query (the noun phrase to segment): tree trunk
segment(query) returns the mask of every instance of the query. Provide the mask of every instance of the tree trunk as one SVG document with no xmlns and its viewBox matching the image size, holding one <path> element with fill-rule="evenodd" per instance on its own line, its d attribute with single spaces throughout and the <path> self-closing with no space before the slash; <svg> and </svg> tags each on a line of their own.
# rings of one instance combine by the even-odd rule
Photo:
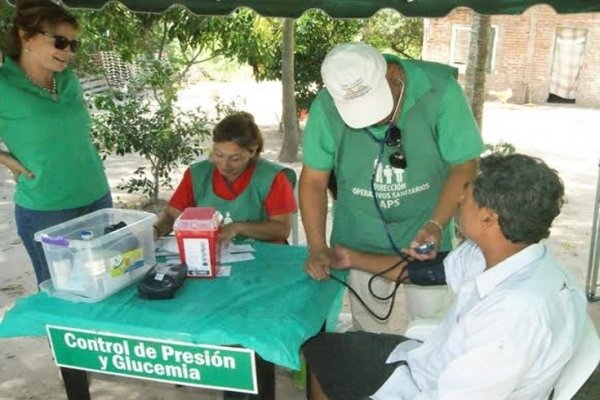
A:
<svg viewBox="0 0 600 400">
<path fill-rule="evenodd" d="M 159 174 L 157 170 L 153 170 L 153 177 L 154 181 L 152 194 L 151 196 L 153 205 L 154 204 L 158 204 L 158 200 L 160 189 L 160 185 Z"/>
<path fill-rule="evenodd" d="M 283 162 L 293 162 L 298 161 L 299 135 L 297 110 L 295 98 L 294 63 L 294 19 L 285 18 L 283 22 L 282 67 L 282 110 L 283 132 L 284 137 L 282 147 L 279 156 L 279 160 Z"/>
<path fill-rule="evenodd" d="M 490 16 L 474 13 L 471 29 L 470 47 L 465 79 L 465 91 L 476 121 L 481 129 L 482 125 L 482 119 L 485 96 L 485 85 L 487 70 L 487 62 L 490 49 L 490 41 L 491 25 Z"/>
</svg>

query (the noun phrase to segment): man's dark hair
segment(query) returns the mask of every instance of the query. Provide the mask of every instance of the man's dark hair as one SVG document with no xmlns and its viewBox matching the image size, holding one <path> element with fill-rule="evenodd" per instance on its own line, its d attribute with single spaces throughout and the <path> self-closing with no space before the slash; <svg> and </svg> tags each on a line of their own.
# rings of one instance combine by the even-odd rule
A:
<svg viewBox="0 0 600 400">
<path fill-rule="evenodd" d="M 533 244 L 550 235 L 549 229 L 553 221 L 559 214 L 564 201 L 564 188 L 563 183 L 556 171 L 547 166 L 541 159 L 519 154 L 505 155 L 491 155 L 481 159 L 479 173 L 473 185 L 473 197 L 480 207 L 486 207 L 498 213 L 500 228 L 507 239 L 515 243 L 522 243 Z"/>
</svg>

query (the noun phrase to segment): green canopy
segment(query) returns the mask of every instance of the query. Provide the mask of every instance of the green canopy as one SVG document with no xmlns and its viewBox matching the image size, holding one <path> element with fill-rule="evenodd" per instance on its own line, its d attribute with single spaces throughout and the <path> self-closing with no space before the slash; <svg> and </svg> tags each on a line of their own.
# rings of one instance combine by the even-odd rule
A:
<svg viewBox="0 0 600 400">
<path fill-rule="evenodd" d="M 133 11 L 140 11 L 161 13 L 174 4 L 181 4 L 197 14 L 206 15 L 227 15 L 239 7 L 249 7 L 264 16 L 281 17 L 298 17 L 305 11 L 311 9 L 322 9 L 332 17 L 347 18 L 353 17 L 357 18 L 368 17 L 383 8 L 389 8 L 396 9 L 405 16 L 426 17 L 439 17 L 444 16 L 457 7 L 464 6 L 471 8 L 481 14 L 517 14 L 521 13 L 531 6 L 538 4 L 548 4 L 560 13 L 600 12 L 600 0 L 420 0 L 178 0 L 174 1 L 164 0 L 120 0 L 123 4 Z M 80 8 L 102 8 L 108 1 L 102 0 L 63 0 L 64 4 L 69 7 Z"/>
</svg>

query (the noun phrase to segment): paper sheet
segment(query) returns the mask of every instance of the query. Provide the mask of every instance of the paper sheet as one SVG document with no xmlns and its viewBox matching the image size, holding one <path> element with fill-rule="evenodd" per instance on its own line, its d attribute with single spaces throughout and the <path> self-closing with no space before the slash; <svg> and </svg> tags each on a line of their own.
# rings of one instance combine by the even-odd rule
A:
<svg viewBox="0 0 600 400">
<path fill-rule="evenodd" d="M 233 244 L 233 243 L 229 245 L 229 246 L 221 248 L 221 254 L 246 253 L 249 252 L 253 252 L 256 250 L 249 244 Z"/>
<path fill-rule="evenodd" d="M 157 249 L 157 256 L 162 255 L 170 255 L 163 253 L 179 254 L 179 250 L 176 238 L 175 236 L 167 236 L 159 238 L 156 242 L 155 245 Z"/>
<path fill-rule="evenodd" d="M 221 255 L 220 262 L 223 263 L 231 263 L 245 261 L 254 259 L 254 256 L 250 253 L 237 253 L 233 254 L 223 253 Z"/>
<path fill-rule="evenodd" d="M 219 268 L 217 275 L 217 277 L 226 277 L 230 276 L 231 270 L 231 266 L 227 265 L 220 265 Z"/>
</svg>

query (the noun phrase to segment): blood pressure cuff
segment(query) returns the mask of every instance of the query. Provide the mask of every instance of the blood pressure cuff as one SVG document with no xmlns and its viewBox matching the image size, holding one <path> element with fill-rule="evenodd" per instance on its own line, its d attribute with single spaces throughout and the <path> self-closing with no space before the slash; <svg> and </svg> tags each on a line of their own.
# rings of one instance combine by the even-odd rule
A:
<svg viewBox="0 0 600 400">
<path fill-rule="evenodd" d="M 410 262 L 407 267 L 407 272 L 411 283 L 415 285 L 423 286 L 446 285 L 446 279 L 443 261 L 449 252 L 442 252 L 437 254 L 435 259 L 423 261 L 414 260 Z"/>
<path fill-rule="evenodd" d="M 168 299 L 172 299 L 177 291 L 183 284 L 187 276 L 187 269 L 185 265 L 178 264 L 178 265 L 157 264 L 148 271 L 143 279 L 138 286 L 138 293 L 141 298 L 153 300 Z"/>
</svg>

